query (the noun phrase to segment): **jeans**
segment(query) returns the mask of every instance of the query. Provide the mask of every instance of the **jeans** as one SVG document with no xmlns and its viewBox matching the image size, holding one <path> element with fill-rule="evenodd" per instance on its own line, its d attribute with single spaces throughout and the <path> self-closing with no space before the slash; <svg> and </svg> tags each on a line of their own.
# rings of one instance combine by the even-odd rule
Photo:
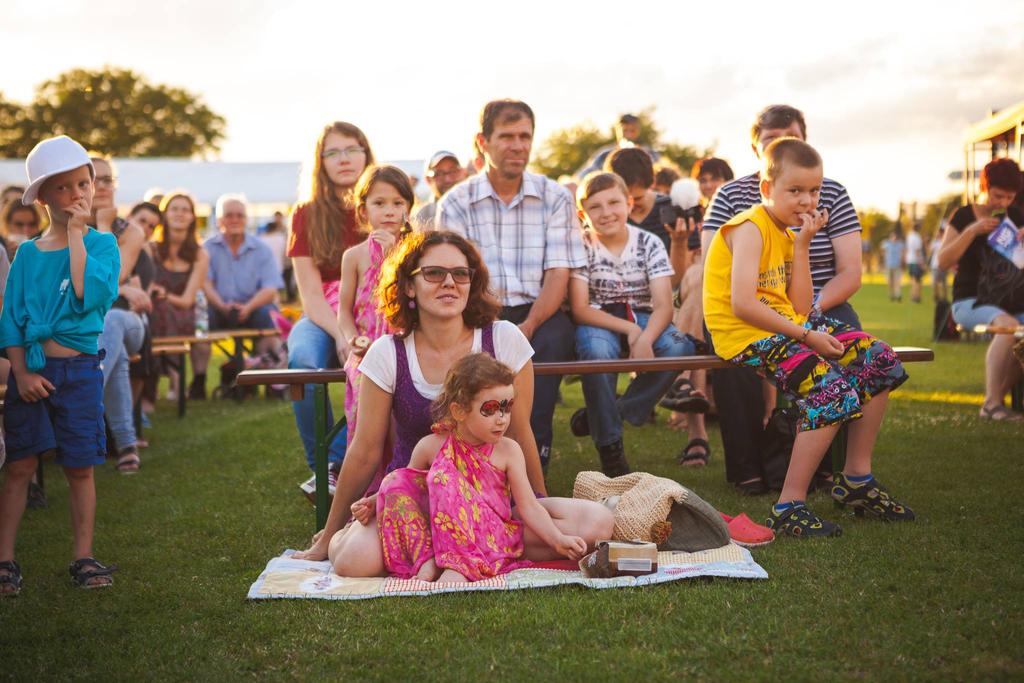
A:
<svg viewBox="0 0 1024 683">
<path fill-rule="evenodd" d="M 133 415 L 133 405 L 129 371 L 130 357 L 141 350 L 145 336 L 145 329 L 140 316 L 128 310 L 113 308 L 105 314 L 103 330 L 98 339 L 99 348 L 105 349 L 105 357 L 102 362 L 103 382 L 103 400 L 106 417 L 118 451 L 136 444 L 136 436 Z"/>
<path fill-rule="evenodd" d="M 591 435 L 596 447 L 602 447 L 622 440 L 622 419 L 640 427 L 647 421 L 653 408 L 675 379 L 677 371 L 639 373 L 632 381 L 621 398 L 616 399 L 617 374 L 583 374 L 582 383 Z M 580 324 L 576 329 L 577 358 L 582 361 L 593 360 L 617 359 L 621 357 L 622 344 L 621 335 L 608 329 Z M 694 344 L 671 324 L 659 336 L 652 346 L 656 357 L 690 356 L 694 354 Z M 635 311 L 636 323 L 645 329 L 651 314 Z"/>
<path fill-rule="evenodd" d="M 535 376 L 534 385 L 534 400 L 530 420 L 542 463 L 547 464 L 553 439 L 553 418 L 562 376 L 553 375 Z M 573 324 L 562 310 L 558 310 L 537 328 L 530 342 L 534 350 L 533 363 L 564 361 L 570 361 L 573 357 Z M 503 308 L 499 317 L 517 325 L 523 322 L 529 314 L 531 303 L 523 305 Z"/>
<path fill-rule="evenodd" d="M 287 340 L 289 369 L 321 369 L 330 366 L 337 367 L 336 347 L 333 337 L 306 317 L 302 317 L 291 330 Z M 314 408 L 313 385 L 305 385 L 303 400 L 292 402 L 297 428 L 305 450 L 307 462 L 311 470 L 314 468 L 314 449 L 315 445 L 314 430 Z M 339 465 L 345 457 L 346 431 L 343 429 L 335 438 L 328 448 L 328 460 L 330 464 Z M 328 396 L 327 407 L 328 428 L 333 424 L 333 411 Z"/>
<path fill-rule="evenodd" d="M 270 314 L 271 310 L 277 310 L 276 304 L 270 303 L 256 309 L 244 320 L 239 320 L 234 316 L 227 316 L 211 306 L 209 310 L 209 324 L 211 330 L 232 329 L 275 329 L 276 327 Z"/>
</svg>

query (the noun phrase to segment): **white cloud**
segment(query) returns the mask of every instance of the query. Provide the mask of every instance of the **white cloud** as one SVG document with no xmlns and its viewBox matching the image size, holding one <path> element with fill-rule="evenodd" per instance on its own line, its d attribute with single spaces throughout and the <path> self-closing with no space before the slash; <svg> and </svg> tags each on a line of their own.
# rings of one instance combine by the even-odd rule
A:
<svg viewBox="0 0 1024 683">
<path fill-rule="evenodd" d="M 740 173 L 755 166 L 747 138 L 751 117 L 768 102 L 789 102 L 808 115 L 810 140 L 825 154 L 828 171 L 849 186 L 856 200 L 889 208 L 900 198 L 927 197 L 946 191 L 945 174 L 959 165 L 962 129 L 989 109 L 1024 99 L 1021 76 L 1024 71 L 1024 4 L 1013 0 L 973 2 L 968 13 L 961 4 L 871 0 L 851 5 L 797 3 L 775 18 L 762 2 L 747 0 L 701 5 L 656 1 L 635 7 L 616 2 L 563 3 L 522 0 L 517 4 L 485 5 L 478 2 L 358 3 L 185 0 L 181 2 L 132 6 L 111 0 L 71 0 L 60 3 L 60 21 L 53 21 L 53 7 L 34 0 L 15 0 L 6 5 L 0 31 L 6 65 L 13 54 L 19 68 L 0 71 L 0 90 L 9 98 L 29 100 L 35 85 L 69 68 L 112 64 L 134 68 L 154 81 L 187 87 L 229 119 L 222 157 L 231 160 L 303 160 L 324 122 L 346 119 L 363 126 L 381 158 L 422 158 L 441 147 L 467 154 L 481 104 L 492 97 L 513 96 L 527 100 L 537 112 L 539 139 L 555 128 L 587 120 L 608 127 L 619 113 L 656 104 L 659 123 L 671 138 L 700 147 L 715 145 Z"/>
</svg>

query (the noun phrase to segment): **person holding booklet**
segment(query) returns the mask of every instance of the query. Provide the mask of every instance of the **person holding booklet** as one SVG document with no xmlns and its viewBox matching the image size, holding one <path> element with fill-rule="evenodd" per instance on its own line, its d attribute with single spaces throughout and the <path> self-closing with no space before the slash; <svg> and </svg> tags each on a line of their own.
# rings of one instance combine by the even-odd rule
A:
<svg viewBox="0 0 1024 683">
<path fill-rule="evenodd" d="M 983 168 L 980 179 L 981 201 L 962 206 L 951 218 L 938 255 L 938 266 L 940 270 L 958 269 L 954 278 L 952 311 L 955 322 L 968 329 L 981 325 L 1014 326 L 1024 323 L 1024 272 L 1005 255 L 995 249 L 990 238 L 998 230 L 1016 230 L 1018 245 L 1024 238 L 1024 215 L 1013 206 L 1014 199 L 1024 188 L 1024 176 L 1015 161 L 1003 158 L 992 161 Z M 1022 370 L 1012 354 L 1014 335 L 998 334 L 993 337 L 986 354 L 985 398 L 979 413 L 981 418 L 995 420 L 1024 420 L 1024 415 L 1005 407 L 1004 398 L 1009 389 L 1020 379 Z"/>
</svg>

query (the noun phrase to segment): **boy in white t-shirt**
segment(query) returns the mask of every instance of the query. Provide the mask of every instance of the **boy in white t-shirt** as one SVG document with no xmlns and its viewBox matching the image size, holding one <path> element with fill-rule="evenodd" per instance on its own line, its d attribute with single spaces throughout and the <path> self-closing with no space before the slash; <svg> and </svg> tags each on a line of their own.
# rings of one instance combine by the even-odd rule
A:
<svg viewBox="0 0 1024 683">
<path fill-rule="evenodd" d="M 671 279 L 673 272 L 665 247 L 655 235 L 626 223 L 632 203 L 624 181 L 613 173 L 592 173 L 583 180 L 577 194 L 577 204 L 585 224 L 583 239 L 588 264 L 573 271 L 569 285 L 570 308 L 576 325 L 576 349 L 579 360 L 634 359 L 693 355 L 693 342 L 671 325 L 673 307 Z M 622 419 L 638 427 L 646 422 L 653 408 L 675 378 L 675 371 L 639 373 L 620 398 L 616 398 L 617 374 L 586 374 L 582 379 L 586 408 L 576 411 L 571 420 L 572 432 L 578 436 L 591 435 L 597 448 L 604 473 L 611 477 L 629 473 L 622 437 Z"/>
</svg>

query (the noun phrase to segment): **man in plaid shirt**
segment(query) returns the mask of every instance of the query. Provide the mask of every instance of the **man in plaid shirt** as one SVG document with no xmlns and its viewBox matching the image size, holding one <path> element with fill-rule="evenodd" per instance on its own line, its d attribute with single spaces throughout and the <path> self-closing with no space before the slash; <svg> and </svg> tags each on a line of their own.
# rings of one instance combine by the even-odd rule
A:
<svg viewBox="0 0 1024 683">
<path fill-rule="evenodd" d="M 535 119 L 532 109 L 522 101 L 504 99 L 489 102 L 483 107 L 477 141 L 487 161 L 483 172 L 452 188 L 440 201 L 435 221 L 437 227 L 458 232 L 474 242 L 490 272 L 492 287 L 503 306 L 500 318 L 517 324 L 535 349 L 534 362 L 570 361 L 574 353 L 574 327 L 561 307 L 565 300 L 570 271 L 586 264 L 577 214 L 568 191 L 544 176 L 526 172 L 532 145 Z M 552 423 L 560 376 L 540 376 L 536 377 L 531 423 L 544 467 L 549 457 L 553 434 Z"/>
</svg>

